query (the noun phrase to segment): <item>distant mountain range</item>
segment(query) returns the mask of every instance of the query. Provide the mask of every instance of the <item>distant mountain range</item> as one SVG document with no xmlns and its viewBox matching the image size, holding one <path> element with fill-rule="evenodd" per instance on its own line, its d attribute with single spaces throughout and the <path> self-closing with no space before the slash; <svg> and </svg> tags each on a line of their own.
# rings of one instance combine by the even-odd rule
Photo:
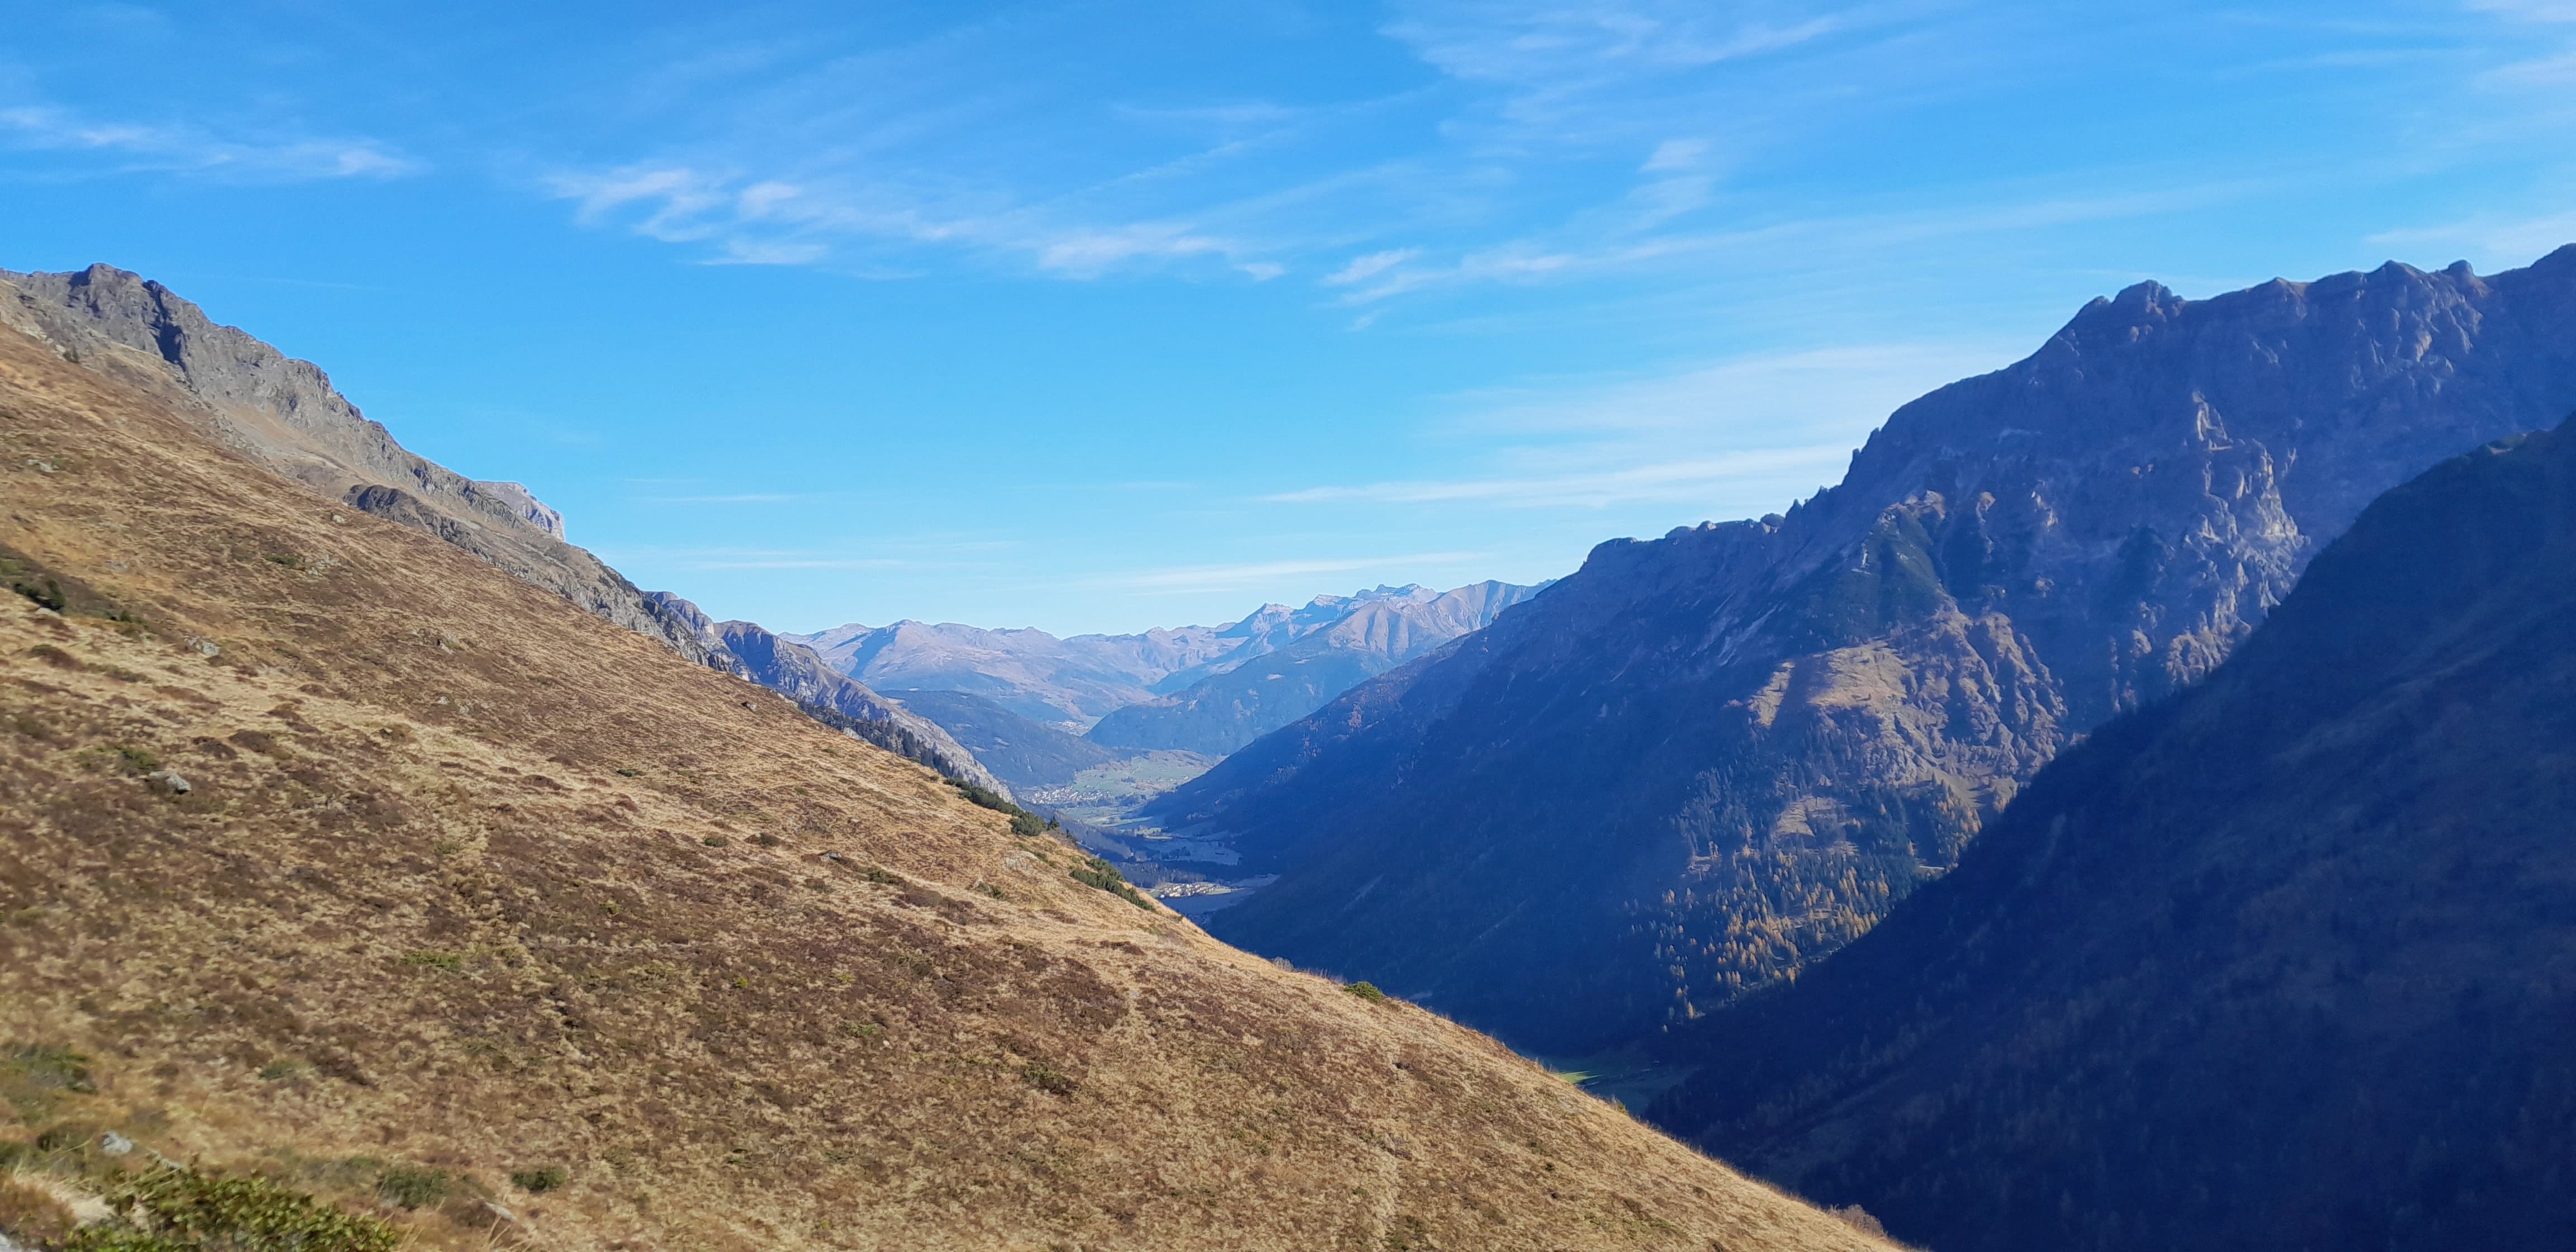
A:
<svg viewBox="0 0 2576 1252">
<path fill-rule="evenodd" d="M 903 621 L 884 627 L 849 625 L 788 639 L 810 646 L 832 666 L 882 692 L 957 692 L 1021 718 L 1086 735 L 1095 745 L 1127 752 L 1176 749 L 1216 758 L 1306 715 L 1357 683 L 1493 621 L 1501 611 L 1544 588 L 1489 582 L 1442 592 L 1412 585 L 1317 597 L 1300 608 L 1269 604 L 1233 623 L 1059 639 L 1036 629 L 997 629 Z M 991 721 L 983 707 L 913 701 L 928 717 L 933 707 Z"/>
<path fill-rule="evenodd" d="M 1664 1048 L 1700 1072 L 1652 1108 L 1653 1119 L 1812 1198 L 1863 1205 L 1898 1235 L 1945 1251 L 2535 1248 L 2576 1246 L 2576 1078 L 2569 1065 L 2576 995 L 2576 427 L 2562 427 L 2446 463 L 2374 503 L 2222 667 L 2179 697 L 2114 721 L 2043 770 L 1947 875 L 1798 982 L 1673 1033 Z"/>
<path fill-rule="evenodd" d="M 2108 718 L 2168 696 L 2213 669 L 2286 592 L 2320 542 L 2341 533 L 2372 498 L 2445 458 L 2576 410 L 2576 247 L 2520 270 L 2481 278 L 2464 264 L 2433 274 L 2400 265 L 2188 301 L 2150 282 L 2090 304 L 2028 360 L 1908 403 L 1867 441 L 1842 484 L 1780 515 L 1600 545 L 1580 571 L 1491 626 L 1365 684 L 1155 801 L 1148 814 L 1278 880 L 1207 922 L 1251 949 L 1378 982 L 1532 1048 L 1567 1052 L 1650 1035 L 1783 977 L 1868 930 L 1897 902 L 1940 874 L 2044 763 Z"/>
<path fill-rule="evenodd" d="M 1298 613 L 1312 617 L 1329 607 L 1346 609 L 1343 615 L 1278 646 L 1236 661 L 1170 696 L 1149 699 L 1111 711 L 1092 728 L 1087 738 L 1105 746 L 1140 750 L 1173 749 L 1220 757 L 1311 713 L 1355 685 L 1490 623 L 1504 610 L 1543 589 L 1488 581 L 1441 593 L 1416 586 L 1385 588 L 1348 598 L 1320 598 Z"/>
</svg>

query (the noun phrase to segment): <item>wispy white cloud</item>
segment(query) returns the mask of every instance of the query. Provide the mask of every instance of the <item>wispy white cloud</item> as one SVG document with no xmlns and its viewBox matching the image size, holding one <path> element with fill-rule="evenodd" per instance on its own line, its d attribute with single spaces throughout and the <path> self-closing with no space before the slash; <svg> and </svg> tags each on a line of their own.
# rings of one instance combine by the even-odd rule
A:
<svg viewBox="0 0 2576 1252">
<path fill-rule="evenodd" d="M 1338 270 L 1321 281 L 1327 286 L 1346 286 L 1366 281 L 1419 255 L 1419 249 L 1396 249 L 1379 251 L 1353 258 Z"/>
<path fill-rule="evenodd" d="M 363 138 L 247 137 L 221 134 L 200 126 L 97 120 L 54 106 L 35 104 L 0 108 L 0 146 L 29 151 L 98 155 L 114 162 L 106 172 L 152 171 L 247 180 L 390 179 L 420 172 L 422 165 L 377 141 Z"/>
<path fill-rule="evenodd" d="M 587 225 L 619 224 L 639 235 L 674 243 L 712 241 L 717 264 L 810 264 L 834 257 L 842 245 L 892 242 L 962 246 L 1018 256 L 1043 271 L 1074 278 L 1093 278 L 1132 262 L 1221 257 L 1257 281 L 1278 276 L 1285 266 L 1248 258 L 1254 250 L 1181 221 L 1140 221 L 1109 225 L 1059 222 L 1036 210 L 946 214 L 890 197 L 884 188 L 861 189 L 820 181 L 749 180 L 682 166 L 644 166 L 597 173 L 559 173 L 545 180 L 553 195 L 576 202 L 576 219 Z"/>
<path fill-rule="evenodd" d="M 2473 12 L 2483 12 L 2514 19 L 2543 22 L 2576 23 L 2576 0 L 2468 0 L 2464 7 Z"/>
<path fill-rule="evenodd" d="M 2576 242 L 2576 211 L 2523 218 L 2483 215 L 2434 226 L 2387 231 L 2370 237 L 2368 243 L 2394 250 L 2446 249 L 2467 257 L 2487 271 L 2521 263 Z"/>
<path fill-rule="evenodd" d="M 1478 447 L 1485 472 L 1450 477 L 1319 486 L 1268 495 L 1266 502 L 1286 504 L 1462 505 L 1509 509 L 1554 508 L 1599 509 L 1632 504 L 1687 505 L 1707 516 L 1768 512 L 1837 477 L 1852 448 L 1897 405 L 1954 378 L 2003 365 L 2017 354 L 2010 346 L 1974 343 L 1921 343 L 1846 347 L 1742 357 L 1646 377 L 1579 379 L 1462 393 L 1434 436 Z"/>
</svg>

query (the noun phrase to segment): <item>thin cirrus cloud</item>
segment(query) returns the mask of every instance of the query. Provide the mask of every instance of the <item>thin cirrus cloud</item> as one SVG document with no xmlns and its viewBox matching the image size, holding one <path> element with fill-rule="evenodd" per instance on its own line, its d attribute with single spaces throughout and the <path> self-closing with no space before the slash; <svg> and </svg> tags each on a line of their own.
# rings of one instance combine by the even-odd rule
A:
<svg viewBox="0 0 2576 1252">
<path fill-rule="evenodd" d="M 943 36 L 794 68 L 763 58 L 747 86 L 694 78 L 690 89 L 709 93 L 695 143 L 618 165 L 563 166 L 542 181 L 583 223 L 701 247 L 708 262 L 802 264 L 878 259 L 900 249 L 963 249 L 1063 278 L 1092 278 L 1142 266 L 1222 266 L 1262 282 L 1304 268 L 1327 286 L 1352 287 L 1425 254 L 1445 255 L 1451 280 L 1529 276 L 1559 270 L 1555 255 L 1517 247 L 1520 183 L 1551 162 L 1610 153 L 1643 176 L 1596 207 L 1643 231 L 1689 216 L 1711 202 L 1713 141 L 1691 132 L 1744 111 L 1724 70 L 1867 35 L 1878 19 L 1804 4 L 1708 15 L 1680 3 L 1403 3 L 1374 37 L 1417 61 L 1419 81 L 1350 100 L 1283 104 L 1266 98 L 1156 107 L 1080 95 L 1091 87 L 1018 72 L 996 87 L 992 71 L 1027 60 L 1015 23 L 968 23 Z M 955 99 L 926 97 L 900 85 L 949 77 L 980 84 Z M 1375 285 L 1374 299 L 1426 284 Z"/>
<path fill-rule="evenodd" d="M 1439 435 L 1489 447 L 1485 473 L 1302 488 L 1262 497 L 1274 504 L 1474 505 L 1507 509 L 1600 509 L 1644 503 L 1757 513 L 1774 509 L 1836 476 L 1853 448 L 1898 405 L 1954 378 L 1996 368 L 2020 355 L 2011 344 L 1962 341 L 1847 346 L 1744 356 L 1643 378 L 1582 379 L 1473 391 L 1450 398 L 1454 413 L 1439 425 Z"/>
<path fill-rule="evenodd" d="M 336 179 L 392 179 L 422 172 L 422 164 L 372 139 L 225 135 L 194 125 L 105 121 L 56 106 L 38 104 L 0 108 L 0 147 L 99 161 L 98 172 L 150 171 L 249 181 L 291 181 Z"/>
<path fill-rule="evenodd" d="M 1258 280 L 1284 272 L 1277 263 L 1244 259 L 1245 246 L 1176 221 L 1136 221 L 1104 225 L 1050 220 L 1043 212 L 1021 209 L 985 214 L 939 208 L 893 195 L 887 188 L 852 189 L 831 178 L 821 182 L 750 181 L 681 166 L 638 166 L 601 173 L 558 173 L 544 180 L 551 195 L 576 203 L 576 220 L 588 226 L 619 223 L 634 233 L 669 243 L 713 242 L 717 249 L 709 263 L 805 265 L 830 259 L 851 244 L 945 245 L 1016 256 L 1046 273 L 1090 278 L 1135 261 L 1214 257 L 1228 259 Z"/>
</svg>

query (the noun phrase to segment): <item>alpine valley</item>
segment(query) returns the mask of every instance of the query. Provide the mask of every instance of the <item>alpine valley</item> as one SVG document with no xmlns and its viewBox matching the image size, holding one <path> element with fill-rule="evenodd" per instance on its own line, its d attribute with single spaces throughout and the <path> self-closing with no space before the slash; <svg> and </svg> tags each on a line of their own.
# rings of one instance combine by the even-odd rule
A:
<svg viewBox="0 0 2576 1252">
<path fill-rule="evenodd" d="M 824 664 L 805 645 L 645 594 L 561 538 L 560 521 L 520 489 L 464 479 L 405 452 L 322 377 L 134 275 L 100 268 L 0 284 L 0 577 L 0 1025 L 0 1236 L 10 1247 L 388 1252 L 395 1248 L 1531 1249 L 1850 1250 L 1891 1247 L 1856 1215 L 1832 1215 L 1733 1173 L 1470 1030 L 1401 1000 L 1245 955 L 1148 899 L 990 787 L 956 740 Z"/>
</svg>

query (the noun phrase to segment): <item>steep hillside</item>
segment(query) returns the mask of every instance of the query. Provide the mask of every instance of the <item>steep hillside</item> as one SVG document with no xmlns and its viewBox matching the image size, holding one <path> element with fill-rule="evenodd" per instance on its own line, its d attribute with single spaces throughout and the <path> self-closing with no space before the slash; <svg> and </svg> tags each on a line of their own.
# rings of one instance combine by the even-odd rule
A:
<svg viewBox="0 0 2576 1252">
<path fill-rule="evenodd" d="M 564 537 L 563 518 L 517 483 L 473 481 L 407 451 L 336 390 L 318 366 L 291 358 L 235 327 L 221 325 L 162 285 L 108 265 L 73 273 L 0 273 L 0 323 L 39 339 L 66 360 L 150 392 L 231 449 L 351 507 L 441 538 L 600 617 L 659 640 L 693 661 L 751 679 L 854 720 L 884 746 L 896 747 L 954 777 L 994 786 L 969 753 L 934 726 L 817 665 L 756 663 L 731 652 L 695 604 L 666 592 L 646 593 Z M 764 659 L 773 651 L 755 638 L 746 643 Z"/>
<path fill-rule="evenodd" d="M 900 697 L 907 709 L 941 726 L 1014 789 L 1035 789 L 1065 785 L 1084 769 L 1119 761 L 1127 755 L 1018 715 L 990 701 L 961 692 L 909 691 Z"/>
<path fill-rule="evenodd" d="M 68 360 L 153 393 L 234 450 L 347 505 L 431 533 L 621 626 L 661 639 L 686 656 L 705 661 L 685 630 L 668 620 L 627 580 L 564 538 L 562 517 L 516 484 L 470 480 L 403 449 L 381 424 L 368 420 L 309 362 L 294 360 L 237 328 L 216 324 L 197 306 L 160 285 L 109 265 L 72 273 L 0 273 L 0 323 L 38 337 Z"/>
<path fill-rule="evenodd" d="M 1129 705 L 1107 714 L 1086 736 L 1095 743 L 1134 750 L 1181 750 L 1219 758 L 1278 728 L 1305 717 L 1354 686 L 1460 636 L 1488 625 L 1505 609 L 1535 594 L 1540 589 L 1490 581 L 1435 594 L 1420 588 L 1403 589 L 1411 594 L 1354 601 L 1346 616 L 1169 696 Z"/>
<path fill-rule="evenodd" d="M 2318 540 L 2339 533 L 2371 498 L 2441 459 L 2576 409 L 2576 247 L 2522 270 L 2481 279 L 2463 265 L 2429 275 L 2400 265 L 2187 302 L 2149 283 L 2088 306 L 2030 359 L 1908 403 L 1859 451 L 1843 484 L 1780 516 L 1601 545 L 1579 573 L 1484 630 L 1373 682 L 1157 801 L 1164 823 L 1237 850 L 1246 871 L 1282 877 L 1209 924 L 1248 947 L 1399 988 L 1529 1048 L 1575 1050 L 1687 1020 L 1859 935 L 1918 884 L 1938 875 L 2031 774 L 2078 734 L 2208 672 L 2286 591 Z"/>
<path fill-rule="evenodd" d="M 2576 1076 L 2568 1062 L 2576 1014 L 2576 513 L 2576 427 L 2447 463 L 2374 504 L 2225 666 L 2178 699 L 2114 723 L 2046 769 L 1947 876 L 1805 978 L 1676 1034 L 1672 1046 L 1706 1067 L 1654 1110 L 1657 1118 L 1814 1195 L 1859 1200 L 1896 1230 L 1950 1252 L 1990 1249 L 2431 1249 L 2576 1247 Z"/>
<path fill-rule="evenodd" d="M 0 607 L 0 1096 L 9 1106 L 0 1220 L 32 1239 L 71 1215 L 63 1204 L 165 1156 L 219 1172 L 254 1170 L 388 1219 L 414 1247 L 981 1248 L 1855 1248 L 1881 1246 L 1834 1219 L 1746 1182 L 1439 1017 L 1241 955 L 1160 910 L 1071 877 L 1089 866 L 1052 838 L 1024 838 L 927 771 L 814 723 L 774 694 L 682 658 L 428 535 L 347 508 L 220 445 L 163 391 L 118 384 L 29 337 L 0 331 L 0 536 L 10 594 Z"/>
</svg>

